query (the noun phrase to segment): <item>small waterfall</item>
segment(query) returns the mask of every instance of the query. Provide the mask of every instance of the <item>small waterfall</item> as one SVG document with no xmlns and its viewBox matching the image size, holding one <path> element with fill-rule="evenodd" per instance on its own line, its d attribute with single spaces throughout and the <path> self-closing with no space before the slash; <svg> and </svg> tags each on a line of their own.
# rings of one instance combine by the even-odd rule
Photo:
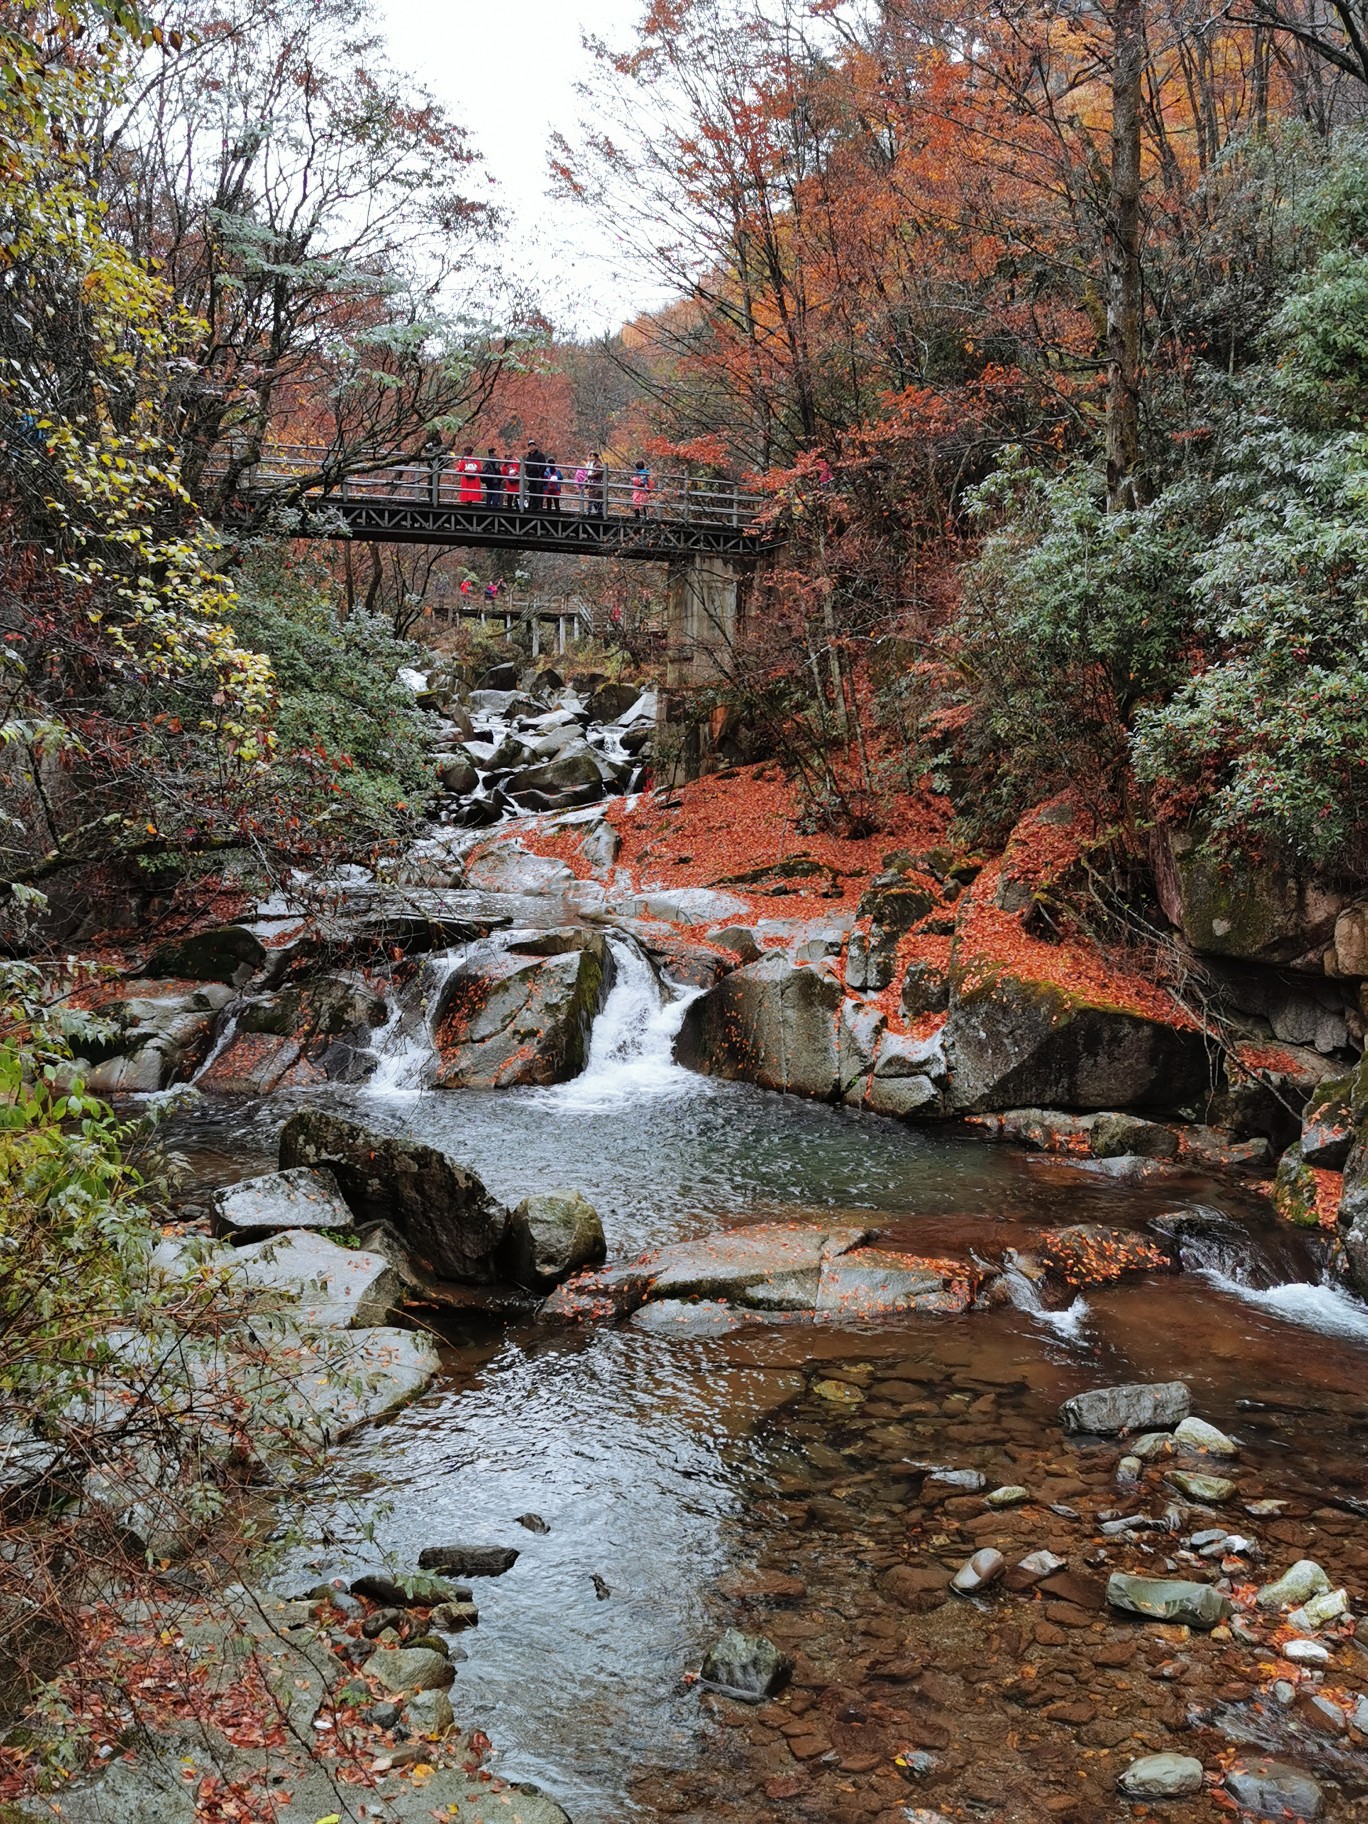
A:
<svg viewBox="0 0 1368 1824">
<path fill-rule="evenodd" d="M 377 1061 L 375 1070 L 365 1085 L 366 1093 L 381 1096 L 411 1092 L 425 1087 L 437 1056 L 432 1029 L 432 1009 L 438 1005 L 442 988 L 469 953 L 466 945 L 428 956 L 411 985 L 393 1004 L 385 1024 L 375 1034 L 371 1049 Z"/>
<path fill-rule="evenodd" d="M 634 940 L 616 933 L 609 936 L 615 967 L 613 986 L 593 1025 L 585 1068 L 577 1078 L 544 1093 L 562 1106 L 596 1107 L 632 1100 L 698 1090 L 700 1079 L 674 1062 L 673 1045 L 689 1005 L 703 991 L 664 984 L 646 954 Z"/>
<path fill-rule="evenodd" d="M 1007 1264 L 1003 1275 L 1011 1302 L 1014 1306 L 1053 1330 L 1063 1339 L 1073 1341 L 1079 1337 L 1089 1312 L 1086 1300 L 1080 1293 L 1065 1309 L 1051 1309 L 1043 1302 L 1038 1285 L 1017 1267 Z"/>
<path fill-rule="evenodd" d="M 190 1080 L 192 1084 L 198 1083 L 218 1058 L 228 1047 L 237 1035 L 239 1016 L 238 1010 L 234 1008 L 226 1017 L 221 1030 L 203 1061 L 194 1072 Z"/>
<path fill-rule="evenodd" d="M 1292 1281 L 1259 1287 L 1224 1275 L 1214 1268 L 1206 1268 L 1202 1274 L 1213 1286 L 1270 1315 L 1326 1335 L 1350 1339 L 1359 1342 L 1368 1341 L 1368 1305 L 1346 1290 L 1333 1284 Z"/>
</svg>

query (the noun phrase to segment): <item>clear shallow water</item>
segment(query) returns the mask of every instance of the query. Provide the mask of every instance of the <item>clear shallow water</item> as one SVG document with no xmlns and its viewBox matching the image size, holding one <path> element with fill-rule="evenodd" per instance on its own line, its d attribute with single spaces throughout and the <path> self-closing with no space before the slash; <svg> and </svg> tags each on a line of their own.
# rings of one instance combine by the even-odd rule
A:
<svg viewBox="0 0 1368 1824">
<path fill-rule="evenodd" d="M 1053 1407 L 1071 1391 L 1112 1379 L 1185 1377 L 1204 1416 L 1233 1427 L 1292 1489 L 1331 1485 L 1355 1494 L 1362 1474 L 1356 1422 L 1368 1353 L 1368 1310 L 1337 1291 L 1292 1283 L 1256 1290 L 1214 1273 L 1148 1279 L 1088 1294 L 1060 1313 L 1022 1294 L 1021 1309 L 847 1327 L 765 1326 L 709 1342 L 683 1342 L 630 1329 L 575 1334 L 474 1329 L 452 1341 L 443 1383 L 404 1416 L 338 1453 L 343 1495 L 308 1509 L 318 1542 L 301 1559 L 320 1572 L 385 1553 L 409 1565 L 425 1543 L 509 1543 L 523 1554 L 509 1575 L 475 1583 L 481 1626 L 466 1634 L 454 1698 L 461 1721 L 491 1734 L 503 1773 L 540 1782 L 583 1824 L 640 1816 L 629 1795 L 642 1771 L 705 1765 L 712 1748 L 697 1696 L 681 1680 L 733 1614 L 715 1587 L 725 1572 L 757 1556 L 756 1509 L 822 1439 L 844 1450 L 840 1412 L 814 1419 L 809 1383 L 833 1366 L 917 1358 L 949 1376 L 1020 1388 L 1014 1421 L 1053 1436 Z M 771 1218 L 873 1222 L 904 1246 L 998 1257 L 1048 1225 L 1089 1219 L 1136 1224 L 1179 1201 L 1213 1203 L 1275 1234 L 1256 1202 L 1209 1180 L 1133 1188 L 1002 1147 L 693 1076 L 673 1064 L 669 1046 L 683 1008 L 624 945 L 615 988 L 596 1026 L 586 1073 L 559 1088 L 492 1093 L 420 1090 L 426 1041 L 421 1022 L 391 1024 L 391 1068 L 369 1087 L 246 1105 L 207 1104 L 175 1119 L 170 1132 L 207 1184 L 272 1167 L 278 1126 L 302 1100 L 450 1149 L 507 1202 L 556 1184 L 579 1187 L 601 1210 L 613 1257 L 734 1223 Z M 829 1558 L 830 1589 L 810 1584 L 812 1603 L 846 1601 L 860 1560 L 844 1547 Z M 871 1538 L 899 1511 L 895 1466 L 887 1493 L 869 1488 Z M 953 1436 L 928 1419 L 926 1449 L 955 1451 Z M 545 1536 L 517 1524 L 528 1511 L 549 1523 Z"/>
</svg>

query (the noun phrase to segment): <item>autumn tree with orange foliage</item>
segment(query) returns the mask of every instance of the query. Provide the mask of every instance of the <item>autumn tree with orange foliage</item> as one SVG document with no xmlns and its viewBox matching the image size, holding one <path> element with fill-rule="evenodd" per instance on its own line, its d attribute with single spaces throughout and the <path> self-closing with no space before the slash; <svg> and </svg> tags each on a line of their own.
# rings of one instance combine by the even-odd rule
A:
<svg viewBox="0 0 1368 1824">
<path fill-rule="evenodd" d="M 722 467 L 763 478 L 789 539 L 781 568 L 759 582 L 726 686 L 803 750 L 803 771 L 843 816 L 856 789 L 869 816 L 890 791 L 934 781 L 953 792 L 968 829 L 998 834 L 1026 804 L 1072 778 L 1090 781 L 1099 825 L 1139 864 L 1160 802 L 1135 767 L 1135 731 L 1234 637 L 1208 620 L 1186 570 L 1163 599 L 1162 548 L 1176 540 L 1194 563 L 1222 516 L 1193 516 L 1182 488 L 1216 490 L 1250 400 L 1242 381 L 1278 358 L 1267 337 L 1296 274 L 1324 250 L 1308 199 L 1352 138 L 1368 94 L 1336 47 L 1354 27 L 1354 9 L 1307 0 L 1223 10 L 1198 0 L 1117 0 L 1097 9 L 1055 0 L 967 9 L 953 0 L 893 0 L 876 7 L 831 0 L 659 0 L 629 52 L 601 49 L 594 118 L 561 161 L 566 190 L 608 212 L 681 299 L 652 318 L 630 358 L 664 447 L 719 446 Z M 1165 531 L 1141 563 L 1143 577 L 1101 634 L 1081 602 L 1060 623 L 1021 580 L 1035 542 L 1066 519 L 1116 558 L 1145 543 L 1164 497 Z M 973 568 L 976 547 L 990 523 L 1015 542 L 1018 568 Z M 1014 475 L 1039 478 L 1049 504 L 1012 527 Z"/>
</svg>

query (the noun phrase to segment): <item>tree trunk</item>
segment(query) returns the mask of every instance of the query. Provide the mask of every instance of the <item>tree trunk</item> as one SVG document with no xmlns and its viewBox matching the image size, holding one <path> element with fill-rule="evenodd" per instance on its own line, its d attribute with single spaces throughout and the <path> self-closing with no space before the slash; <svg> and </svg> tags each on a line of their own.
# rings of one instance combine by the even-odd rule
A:
<svg viewBox="0 0 1368 1824">
<path fill-rule="evenodd" d="M 1106 449 L 1108 501 L 1111 511 L 1135 507 L 1142 497 L 1138 472 L 1142 321 L 1141 223 L 1140 212 L 1141 88 L 1145 57 L 1144 0 L 1114 0 L 1113 27 L 1111 168 L 1107 252 L 1107 356 Z"/>
</svg>

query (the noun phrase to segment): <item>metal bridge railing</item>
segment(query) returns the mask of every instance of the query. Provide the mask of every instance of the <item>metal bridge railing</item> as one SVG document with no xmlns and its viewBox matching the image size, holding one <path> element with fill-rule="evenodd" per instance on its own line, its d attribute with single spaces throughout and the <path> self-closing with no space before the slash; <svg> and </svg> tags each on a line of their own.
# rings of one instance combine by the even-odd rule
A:
<svg viewBox="0 0 1368 1824">
<path fill-rule="evenodd" d="M 348 458 L 345 473 L 340 452 L 323 446 L 275 445 L 243 473 L 238 485 L 246 494 L 303 487 L 309 497 L 520 511 L 552 519 L 566 516 L 653 520 L 739 529 L 758 526 L 770 504 L 766 496 L 743 488 L 738 482 L 682 471 L 649 472 L 645 486 L 636 470 L 617 466 L 593 469 L 586 463 L 560 464 L 558 484 L 516 455 L 497 455 L 491 460 L 498 474 L 485 474 L 488 457 L 475 455 L 468 459 L 450 452 L 414 459 Z M 207 477 L 222 477 L 227 471 L 227 460 L 218 457 L 205 466 Z"/>
</svg>

